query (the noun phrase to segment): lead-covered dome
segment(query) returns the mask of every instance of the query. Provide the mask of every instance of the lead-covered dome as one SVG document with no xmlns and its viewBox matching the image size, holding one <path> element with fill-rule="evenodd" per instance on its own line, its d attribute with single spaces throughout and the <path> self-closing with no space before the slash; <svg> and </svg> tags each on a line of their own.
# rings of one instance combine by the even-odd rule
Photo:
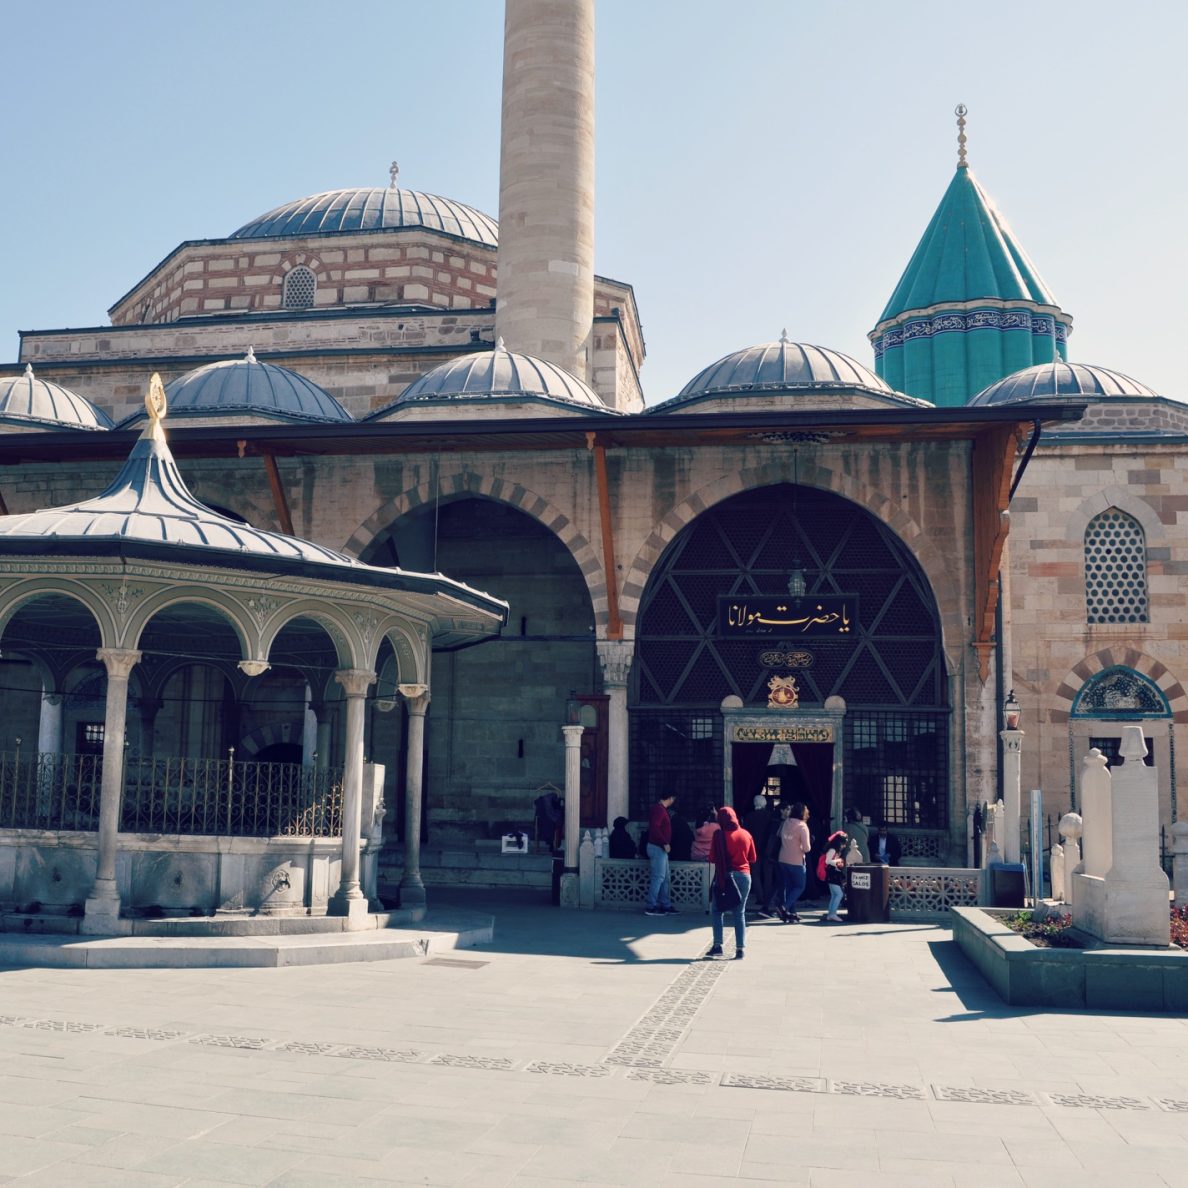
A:
<svg viewBox="0 0 1188 1188">
<path fill-rule="evenodd" d="M 612 412 L 593 389 L 581 380 L 553 363 L 530 355 L 508 351 L 501 338 L 492 349 L 464 355 L 433 368 L 408 386 L 395 401 L 374 413 L 368 419 L 381 419 L 416 407 L 465 402 L 493 406 L 502 415 L 512 406 L 544 405 L 576 411 Z"/>
<path fill-rule="evenodd" d="M 432 194 L 389 186 L 331 190 L 285 203 L 251 221 L 232 233 L 231 239 L 257 239 L 418 227 L 441 232 L 491 246 L 498 246 L 498 228 L 495 219 L 469 206 Z"/>
<path fill-rule="evenodd" d="M 926 403 L 896 392 L 871 370 L 847 355 L 829 348 L 789 341 L 785 333 L 778 341 L 759 344 L 733 352 L 705 368 L 690 380 L 676 396 L 651 410 L 669 409 L 717 397 L 734 397 L 774 393 L 801 395 L 847 393 L 877 397 L 879 401 L 914 405 Z"/>
<path fill-rule="evenodd" d="M 969 400 L 969 405 L 999 405 L 1029 400 L 1071 399 L 1082 400 L 1104 397 L 1129 397 L 1152 398 L 1159 394 L 1133 378 L 1106 368 L 1089 364 L 1057 362 L 1040 364 L 1013 373 L 984 388 Z"/>
<path fill-rule="evenodd" d="M 245 358 L 206 364 L 175 379 L 165 386 L 171 414 L 174 418 L 193 417 L 263 418 L 286 421 L 341 422 L 353 419 L 332 395 L 305 377 L 286 368 L 258 361 L 250 348 Z M 122 426 L 144 419 L 146 413 L 142 410 L 120 422 Z"/>
<path fill-rule="evenodd" d="M 110 429 L 114 424 L 106 414 L 81 396 L 58 384 L 36 378 L 30 363 L 21 376 L 0 378 L 0 422 L 12 426 L 43 427 L 49 429 L 67 428 L 93 431 Z"/>
</svg>

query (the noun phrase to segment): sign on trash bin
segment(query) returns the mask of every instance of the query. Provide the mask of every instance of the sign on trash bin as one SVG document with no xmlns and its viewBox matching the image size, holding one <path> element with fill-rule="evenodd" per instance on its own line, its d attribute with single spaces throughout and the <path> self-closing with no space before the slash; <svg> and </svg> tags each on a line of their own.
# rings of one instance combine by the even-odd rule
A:
<svg viewBox="0 0 1188 1188">
<path fill-rule="evenodd" d="M 871 889 L 871 877 L 870 872 L 866 872 L 852 871 L 850 877 L 850 884 L 853 889 Z"/>
</svg>

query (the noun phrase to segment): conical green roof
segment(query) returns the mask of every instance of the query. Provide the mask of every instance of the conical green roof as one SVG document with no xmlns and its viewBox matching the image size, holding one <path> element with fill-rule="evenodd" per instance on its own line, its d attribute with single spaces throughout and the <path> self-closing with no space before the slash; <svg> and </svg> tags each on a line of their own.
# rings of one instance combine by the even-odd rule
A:
<svg viewBox="0 0 1188 1188">
<path fill-rule="evenodd" d="M 1057 304 L 1003 217 L 967 166 L 959 166 L 880 318 L 880 323 L 909 311 L 927 309 L 937 305 L 989 298 L 1030 301 L 1046 305 Z"/>
</svg>

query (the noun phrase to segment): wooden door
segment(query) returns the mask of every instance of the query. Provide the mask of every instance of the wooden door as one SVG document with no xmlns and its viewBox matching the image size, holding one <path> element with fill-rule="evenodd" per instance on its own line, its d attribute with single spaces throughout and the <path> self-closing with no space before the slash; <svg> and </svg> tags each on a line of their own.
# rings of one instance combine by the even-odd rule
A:
<svg viewBox="0 0 1188 1188">
<path fill-rule="evenodd" d="M 577 699 L 581 704 L 580 721 L 584 728 L 581 740 L 581 828 L 607 827 L 608 781 L 607 768 L 609 695 L 599 695 L 580 695 Z"/>
</svg>

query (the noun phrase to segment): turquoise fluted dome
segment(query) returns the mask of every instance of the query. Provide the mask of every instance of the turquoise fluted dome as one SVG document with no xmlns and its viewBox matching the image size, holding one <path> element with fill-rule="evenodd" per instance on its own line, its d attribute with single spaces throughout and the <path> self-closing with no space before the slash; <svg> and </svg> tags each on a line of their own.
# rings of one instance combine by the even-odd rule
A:
<svg viewBox="0 0 1188 1188">
<path fill-rule="evenodd" d="M 113 424 L 108 415 L 81 396 L 58 384 L 36 378 L 30 363 L 21 376 L 0 378 L 0 422 L 25 423 L 50 429 L 63 428 L 86 430 L 104 430 L 112 428 Z"/>
<path fill-rule="evenodd" d="M 1138 381 L 1121 373 L 1095 365 L 1059 362 L 1033 366 L 1014 373 L 985 388 L 968 401 L 970 405 L 999 405 L 1035 399 L 1042 400 L 1063 399 L 1084 400 L 1102 397 L 1131 397 L 1150 398 L 1158 395 L 1155 391 Z"/>
<path fill-rule="evenodd" d="M 417 227 L 442 232 L 490 246 L 498 244 L 498 228 L 495 220 L 474 208 L 446 198 L 413 190 L 389 187 L 364 187 L 328 191 L 282 204 L 232 232 L 231 239 L 251 239 L 300 236 Z"/>
</svg>

